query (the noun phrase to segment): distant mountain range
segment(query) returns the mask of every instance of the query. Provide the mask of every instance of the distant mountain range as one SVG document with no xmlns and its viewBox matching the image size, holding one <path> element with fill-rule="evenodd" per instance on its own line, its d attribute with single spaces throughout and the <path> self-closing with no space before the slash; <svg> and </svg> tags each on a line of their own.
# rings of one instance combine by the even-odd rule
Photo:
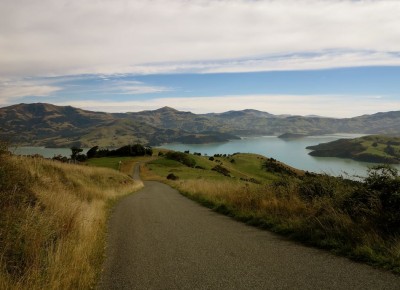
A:
<svg viewBox="0 0 400 290">
<path fill-rule="evenodd" d="M 138 142 L 154 145 L 170 142 L 193 143 L 200 143 L 221 142 L 245 136 L 278 135 L 286 133 L 314 135 L 337 133 L 355 133 L 400 135 L 400 111 L 388 112 L 343 119 L 328 118 L 315 116 L 274 115 L 269 113 L 255 110 L 230 111 L 222 113 L 196 114 L 189 112 L 179 111 L 169 107 L 164 107 L 158 110 L 124 113 L 116 113 L 94 112 L 68 106 L 59 106 L 43 103 L 21 104 L 0 108 L 0 138 L 6 138 L 21 146 L 25 145 L 55 147 L 76 146 L 89 147 L 97 145 L 104 147 L 113 147 Z"/>
</svg>

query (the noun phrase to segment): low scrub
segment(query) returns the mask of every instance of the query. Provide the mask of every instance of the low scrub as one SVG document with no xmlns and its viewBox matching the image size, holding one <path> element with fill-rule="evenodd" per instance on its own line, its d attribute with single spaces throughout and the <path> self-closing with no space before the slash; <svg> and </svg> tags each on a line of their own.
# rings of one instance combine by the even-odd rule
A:
<svg viewBox="0 0 400 290">
<path fill-rule="evenodd" d="M 269 172 L 281 174 L 290 175 L 296 175 L 296 173 L 287 166 L 283 164 L 272 158 L 268 158 L 270 159 L 267 159 L 263 162 L 262 167 L 265 170 Z"/>
<path fill-rule="evenodd" d="M 174 180 L 178 180 L 179 178 L 179 177 L 172 173 L 171 173 L 167 175 L 167 179 Z"/>
<path fill-rule="evenodd" d="M 194 167 L 196 166 L 196 162 L 189 154 L 180 152 L 179 152 L 170 151 L 165 154 L 165 157 L 168 159 L 177 161 L 189 167 Z"/>
<path fill-rule="evenodd" d="M 102 262 L 104 247 L 104 236 L 108 204 L 117 198 L 140 188 L 141 184 L 114 170 L 69 164 L 37 158 L 18 157 L 1 154 L 0 159 L 0 274 L 0 289 L 88 289 L 94 287 Z"/>
<path fill-rule="evenodd" d="M 220 165 L 216 165 L 216 166 L 212 168 L 212 170 L 217 172 L 225 176 L 229 176 L 228 177 L 230 176 L 230 171 L 224 167 Z"/>
</svg>

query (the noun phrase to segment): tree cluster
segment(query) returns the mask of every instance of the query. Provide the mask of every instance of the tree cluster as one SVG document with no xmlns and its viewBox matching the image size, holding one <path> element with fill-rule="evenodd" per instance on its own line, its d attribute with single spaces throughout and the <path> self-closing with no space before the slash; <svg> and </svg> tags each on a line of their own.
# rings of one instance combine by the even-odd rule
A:
<svg viewBox="0 0 400 290">
<path fill-rule="evenodd" d="M 87 159 L 93 158 L 104 157 L 129 157 L 150 155 L 150 157 L 153 153 L 153 152 L 152 148 L 148 146 L 144 146 L 140 144 L 135 144 L 131 145 L 127 145 L 114 150 L 105 149 L 101 149 L 97 146 L 92 147 L 86 154 Z"/>
</svg>

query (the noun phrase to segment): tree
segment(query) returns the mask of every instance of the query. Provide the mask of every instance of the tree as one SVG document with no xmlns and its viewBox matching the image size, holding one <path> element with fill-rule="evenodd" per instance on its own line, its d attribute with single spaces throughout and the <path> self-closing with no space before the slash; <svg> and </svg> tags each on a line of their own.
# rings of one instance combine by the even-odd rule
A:
<svg viewBox="0 0 400 290">
<path fill-rule="evenodd" d="M 72 160 L 76 160 L 79 153 L 80 153 L 84 150 L 78 147 L 74 146 L 70 148 L 71 152 L 71 158 Z"/>
<path fill-rule="evenodd" d="M 97 151 L 99 147 L 97 146 L 95 146 L 88 150 L 87 154 L 86 152 L 86 155 L 88 159 L 96 157 Z"/>
<path fill-rule="evenodd" d="M 153 152 L 152 147 L 148 146 L 146 146 L 145 149 L 145 155 L 147 155 L 152 156 Z"/>
</svg>

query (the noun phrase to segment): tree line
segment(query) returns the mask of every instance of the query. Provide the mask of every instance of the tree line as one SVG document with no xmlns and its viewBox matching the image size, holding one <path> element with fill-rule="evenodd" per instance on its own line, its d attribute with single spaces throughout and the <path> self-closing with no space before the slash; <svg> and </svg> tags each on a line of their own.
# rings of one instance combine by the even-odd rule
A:
<svg viewBox="0 0 400 290">
<path fill-rule="evenodd" d="M 86 154 L 83 154 L 83 149 L 79 147 L 74 146 L 70 148 L 71 152 L 70 159 L 74 161 L 83 162 L 87 160 L 87 159 L 105 157 L 129 157 L 151 155 L 153 154 L 153 149 L 149 146 L 145 146 L 141 144 L 134 144 L 132 145 L 126 145 L 119 148 L 110 150 L 111 149 L 100 149 L 99 146 L 95 146 L 89 149 Z M 65 162 L 68 161 L 68 158 L 60 155 L 53 157 L 53 160 L 57 160 Z"/>
</svg>

